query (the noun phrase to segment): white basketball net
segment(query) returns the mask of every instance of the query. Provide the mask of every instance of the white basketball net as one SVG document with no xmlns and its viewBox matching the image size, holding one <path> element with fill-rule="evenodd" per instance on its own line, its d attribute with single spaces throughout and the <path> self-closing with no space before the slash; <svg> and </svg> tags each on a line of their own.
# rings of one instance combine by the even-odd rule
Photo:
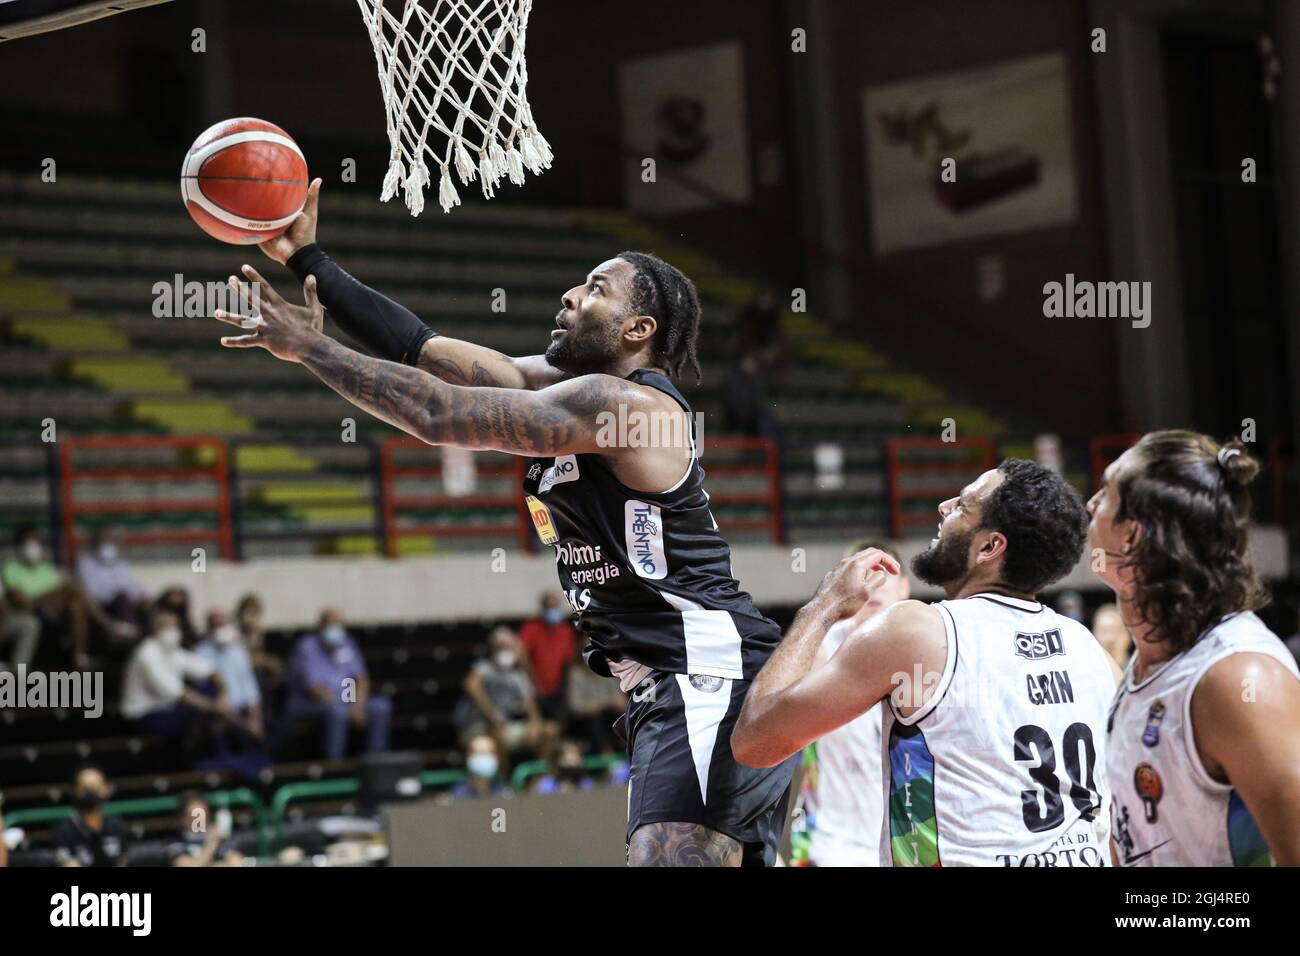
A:
<svg viewBox="0 0 1300 956">
<path fill-rule="evenodd" d="M 526 169 L 537 175 L 551 166 L 551 147 L 536 128 L 526 94 L 525 34 L 533 0 L 357 0 L 372 38 L 385 107 L 391 158 L 380 198 L 387 202 L 402 188 L 409 212 L 417 217 L 424 208 L 424 188 L 432 182 L 425 155 L 440 169 L 438 200 L 445 213 L 461 203 L 449 170 L 452 164 L 463 186 L 478 178 L 485 197 L 490 199 L 503 176 L 522 186 Z"/>
</svg>

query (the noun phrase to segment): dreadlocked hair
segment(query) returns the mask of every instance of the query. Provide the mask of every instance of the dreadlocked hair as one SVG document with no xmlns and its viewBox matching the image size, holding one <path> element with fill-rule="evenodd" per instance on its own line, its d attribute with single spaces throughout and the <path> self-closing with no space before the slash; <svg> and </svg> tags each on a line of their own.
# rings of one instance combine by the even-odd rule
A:
<svg viewBox="0 0 1300 956">
<path fill-rule="evenodd" d="M 693 370 L 698 384 L 701 376 L 696 350 L 702 306 L 693 282 L 678 269 L 652 254 L 625 250 L 618 255 L 634 267 L 631 307 L 635 314 L 652 316 L 657 322 L 657 330 L 652 349 L 655 358 L 675 379 L 685 367 Z"/>
</svg>

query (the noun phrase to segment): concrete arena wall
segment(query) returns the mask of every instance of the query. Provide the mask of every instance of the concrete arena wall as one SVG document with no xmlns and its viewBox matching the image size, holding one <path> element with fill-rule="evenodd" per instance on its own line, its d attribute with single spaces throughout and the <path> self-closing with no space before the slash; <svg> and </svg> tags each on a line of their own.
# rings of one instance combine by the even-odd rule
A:
<svg viewBox="0 0 1300 956">
<path fill-rule="evenodd" d="M 355 622 L 389 624 L 524 617 L 535 610 L 539 593 L 559 588 L 551 552 L 532 556 L 507 551 L 503 570 L 494 571 L 491 558 L 481 553 L 401 560 L 310 558 L 269 559 L 237 564 L 210 560 L 204 572 L 194 572 L 188 563 L 147 564 L 136 567 L 141 581 L 153 591 L 174 584 L 188 588 L 196 621 L 211 607 L 232 608 L 241 595 L 253 591 L 263 598 L 269 628 L 293 628 L 313 625 L 322 606 L 337 605 Z M 838 562 L 843 552 L 840 545 L 813 544 L 803 548 L 740 545 L 733 550 L 733 571 L 761 608 L 800 606 L 814 593 L 823 575 Z M 1289 557 L 1284 530 L 1266 525 L 1253 530 L 1250 547 L 1257 567 L 1271 580 L 1286 575 Z M 1095 590 L 1100 585 L 1084 562 L 1053 589 Z M 928 543 L 918 538 L 899 545 L 905 564 Z M 913 581 L 913 597 L 931 599 L 942 597 L 937 589 Z"/>
</svg>

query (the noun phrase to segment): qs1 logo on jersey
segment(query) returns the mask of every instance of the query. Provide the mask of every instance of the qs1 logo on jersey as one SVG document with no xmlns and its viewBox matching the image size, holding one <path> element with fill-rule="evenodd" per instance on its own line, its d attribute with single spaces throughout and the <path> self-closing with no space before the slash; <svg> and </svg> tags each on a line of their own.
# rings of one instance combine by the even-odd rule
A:
<svg viewBox="0 0 1300 956">
<path fill-rule="evenodd" d="M 526 502 L 539 538 L 544 544 L 553 545 L 558 541 L 559 536 L 549 511 L 545 504 L 532 495 L 525 495 Z"/>
<path fill-rule="evenodd" d="M 1055 629 L 1042 633 L 1015 633 L 1015 651 L 1017 655 L 1030 660 L 1041 660 L 1058 655 L 1064 655 L 1063 639 L 1059 629 Z"/>
<path fill-rule="evenodd" d="M 1141 742 L 1150 749 L 1158 744 L 1160 727 L 1166 712 L 1166 708 L 1162 701 L 1156 700 L 1149 709 L 1146 723 Z"/>
</svg>

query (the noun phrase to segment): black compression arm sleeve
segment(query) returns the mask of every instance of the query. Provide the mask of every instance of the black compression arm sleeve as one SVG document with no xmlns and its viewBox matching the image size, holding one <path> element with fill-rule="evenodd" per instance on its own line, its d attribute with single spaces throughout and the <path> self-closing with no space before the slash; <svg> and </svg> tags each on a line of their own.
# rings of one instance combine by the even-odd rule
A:
<svg viewBox="0 0 1300 956">
<path fill-rule="evenodd" d="M 437 334 L 409 310 L 361 283 L 336 264 L 314 243 L 297 250 L 285 263 L 301 283 L 310 275 L 315 275 L 318 297 L 336 324 L 347 334 L 361 343 L 377 357 L 416 366 L 423 344 Z"/>
</svg>

